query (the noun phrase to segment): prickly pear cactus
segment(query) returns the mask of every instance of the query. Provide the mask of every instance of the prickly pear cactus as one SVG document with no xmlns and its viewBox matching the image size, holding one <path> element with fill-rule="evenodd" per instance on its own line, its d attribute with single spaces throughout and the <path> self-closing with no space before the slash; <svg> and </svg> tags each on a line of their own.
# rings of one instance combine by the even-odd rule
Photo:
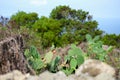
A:
<svg viewBox="0 0 120 80">
<path fill-rule="evenodd" d="M 47 53 L 46 52 L 44 59 L 46 64 L 47 64 L 51 62 L 53 57 L 53 53 L 51 51 Z"/>
<path fill-rule="evenodd" d="M 52 72 L 57 72 L 58 70 L 59 60 L 60 62 L 61 57 L 60 56 L 56 56 L 55 59 L 54 58 L 50 64 L 50 69 L 48 69 Z"/>
<path fill-rule="evenodd" d="M 36 72 L 37 73 L 39 73 L 38 70 L 40 71 L 40 68 L 41 70 L 44 66 L 44 64 L 42 60 L 40 55 L 37 50 L 34 46 L 31 46 L 30 49 L 26 49 L 24 53 L 24 54 L 26 57 L 28 62 L 31 66 Z"/>
<path fill-rule="evenodd" d="M 78 66 L 84 62 L 84 59 L 82 50 L 79 48 L 75 46 L 77 45 L 72 44 L 71 46 L 71 50 L 68 51 L 68 56 L 72 59 L 76 59 L 77 63 Z"/>
<path fill-rule="evenodd" d="M 92 39 L 92 36 L 88 34 L 87 33 L 86 37 L 88 44 L 88 50 L 87 55 L 91 58 L 97 59 L 103 61 L 105 61 L 108 56 L 107 54 L 113 50 L 113 47 L 111 46 L 106 50 L 104 50 L 102 46 L 103 44 L 103 42 L 99 40 L 100 38 L 101 37 L 97 36 L 96 37 Z"/>
<path fill-rule="evenodd" d="M 64 59 L 66 63 L 65 65 L 70 65 L 68 67 L 65 68 L 63 68 L 63 71 L 66 73 L 66 75 L 68 75 L 74 72 L 73 71 L 75 71 L 77 66 L 78 66 L 84 62 L 84 56 L 83 56 L 83 53 L 82 50 L 80 48 L 76 47 L 76 45 L 74 44 L 71 45 L 71 49 L 68 51 L 68 55 L 65 56 Z M 65 67 L 63 66 L 63 67 Z"/>
</svg>

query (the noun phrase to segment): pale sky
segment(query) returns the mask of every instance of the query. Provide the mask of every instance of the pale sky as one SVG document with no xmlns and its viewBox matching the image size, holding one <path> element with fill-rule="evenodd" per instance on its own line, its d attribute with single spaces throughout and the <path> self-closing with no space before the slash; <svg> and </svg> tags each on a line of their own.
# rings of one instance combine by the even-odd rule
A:
<svg viewBox="0 0 120 80">
<path fill-rule="evenodd" d="M 101 20 L 103 21 L 108 19 L 109 20 L 109 19 L 116 20 L 120 20 L 120 0 L 0 0 L 0 15 L 7 17 L 9 17 L 13 14 L 14 14 L 19 11 L 31 12 L 35 12 L 39 14 L 39 16 L 49 16 L 50 13 L 52 9 L 59 5 L 69 5 L 71 8 L 76 9 L 81 9 L 85 11 L 88 11 L 92 16 L 93 14 L 93 18 L 98 20 L 99 24 L 103 26 L 100 27 L 106 28 L 107 26 L 111 26 L 113 24 L 104 26 L 103 22 L 101 22 Z M 120 24 L 119 24 L 116 30 L 118 30 L 118 27 L 120 31 Z M 105 24 L 109 24 L 109 22 L 108 20 L 108 23 Z M 115 20 L 114 23 L 113 25 L 115 24 Z"/>
</svg>

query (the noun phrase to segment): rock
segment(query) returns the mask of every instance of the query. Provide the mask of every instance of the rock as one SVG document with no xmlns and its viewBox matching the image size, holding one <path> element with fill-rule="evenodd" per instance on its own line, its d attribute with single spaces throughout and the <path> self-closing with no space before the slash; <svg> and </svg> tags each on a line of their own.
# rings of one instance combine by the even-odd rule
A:
<svg viewBox="0 0 120 80">
<path fill-rule="evenodd" d="M 88 75 L 83 75 L 79 76 L 77 76 L 76 75 L 75 80 L 94 80 L 94 77 L 92 77 Z"/>
<path fill-rule="evenodd" d="M 67 76 L 66 76 L 64 72 L 61 71 L 57 72 L 55 75 L 54 73 L 53 80 L 75 80 L 73 75 Z"/>
<path fill-rule="evenodd" d="M 99 74 L 99 75 L 95 77 L 95 80 L 115 80 L 115 78 L 110 74 L 104 73 L 103 73 Z"/>
<path fill-rule="evenodd" d="M 29 76 L 25 79 L 28 80 L 42 80 L 38 78 L 40 77 L 36 76 Z"/>
<path fill-rule="evenodd" d="M 68 80 L 77 80 L 75 78 L 77 77 L 73 74 L 69 75 L 68 78 L 67 76 Z"/>
<path fill-rule="evenodd" d="M 53 80 L 53 78 L 54 74 L 49 72 L 50 71 L 45 71 L 39 75 L 39 79 L 42 80 Z"/>
<path fill-rule="evenodd" d="M 39 77 L 37 76 L 32 76 L 29 74 L 22 74 L 21 71 L 15 70 L 13 71 L 3 75 L 0 75 L 0 80 L 39 80 Z"/>
<path fill-rule="evenodd" d="M 64 72 L 61 71 L 57 72 L 55 75 L 54 73 L 53 80 L 67 80 L 67 77 Z"/>
<path fill-rule="evenodd" d="M 23 46 L 23 40 L 21 36 L 22 35 L 15 35 L 17 36 L 12 36 L 7 38 L 0 42 L 0 74 L 6 74 L 4 73 L 10 72 L 17 69 L 18 70 L 23 71 L 21 72 L 26 73 L 28 71 L 27 66 L 25 62 L 25 59 L 23 53 L 23 48 L 24 44 Z"/>
<path fill-rule="evenodd" d="M 23 75 L 20 71 L 16 70 L 13 70 L 15 71 L 2 75 L 0 75 L 0 80 L 26 80 L 26 79 L 29 75 L 30 74 Z"/>
<path fill-rule="evenodd" d="M 87 60 L 76 70 L 75 75 L 77 76 L 88 75 L 94 77 L 102 73 L 111 74 L 109 75 L 113 76 L 115 75 L 115 71 L 114 68 L 113 68 L 105 63 L 97 60 L 89 59 Z"/>
<path fill-rule="evenodd" d="M 76 80 L 74 78 L 70 76 L 68 77 L 66 76 L 64 72 L 60 71 L 56 73 L 52 73 L 48 71 L 46 71 L 44 72 L 39 75 L 39 79 L 42 80 Z"/>
<path fill-rule="evenodd" d="M 56 73 L 51 73 L 47 71 L 46 71 L 41 74 L 40 73 L 39 79 L 44 80 L 115 80 L 115 78 L 113 76 L 115 75 L 115 71 L 114 68 L 113 68 L 105 63 L 97 60 L 88 59 L 90 60 L 87 60 L 83 63 L 85 64 L 83 64 L 76 70 L 75 74 L 74 74 L 67 76 L 66 76 L 64 72 L 60 71 Z"/>
</svg>

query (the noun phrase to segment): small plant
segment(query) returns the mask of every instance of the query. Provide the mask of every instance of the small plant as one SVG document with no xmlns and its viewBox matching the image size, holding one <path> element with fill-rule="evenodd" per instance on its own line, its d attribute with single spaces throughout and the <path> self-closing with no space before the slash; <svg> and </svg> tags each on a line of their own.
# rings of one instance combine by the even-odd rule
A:
<svg viewBox="0 0 120 80">
<path fill-rule="evenodd" d="M 53 52 L 52 51 L 56 48 L 54 47 L 56 46 L 52 45 L 51 50 L 47 53 L 45 54 L 44 61 L 47 65 L 48 64 L 52 61 L 53 56 Z"/>
<path fill-rule="evenodd" d="M 84 61 L 83 53 L 82 50 L 77 47 L 75 47 L 77 46 L 73 44 L 72 43 L 71 48 L 68 52 L 68 55 L 66 55 L 64 60 L 66 61 L 63 63 L 63 68 L 62 69 L 66 74 L 67 75 L 68 75 L 74 72 L 78 66 L 82 64 Z"/>
<path fill-rule="evenodd" d="M 52 61 L 53 55 L 52 51 L 49 51 L 49 52 L 45 54 L 45 56 L 43 60 L 45 64 L 48 64 Z"/>
<path fill-rule="evenodd" d="M 49 71 L 53 72 L 57 72 L 59 69 L 58 70 L 59 62 L 61 58 L 60 56 L 56 56 L 55 59 L 53 59 L 49 65 Z"/>
<path fill-rule="evenodd" d="M 89 57 L 103 61 L 105 61 L 105 59 L 109 56 L 107 54 L 113 50 L 113 48 L 111 45 L 107 50 L 103 49 L 102 45 L 103 47 L 103 42 L 98 39 L 101 37 L 97 36 L 96 37 L 92 39 L 92 37 L 88 34 L 87 33 L 86 37 L 88 44 L 88 53 L 87 53 Z"/>
<path fill-rule="evenodd" d="M 43 61 L 42 60 L 40 55 L 37 50 L 34 46 L 31 46 L 30 49 L 26 49 L 24 53 L 26 57 L 28 62 L 31 66 L 36 72 L 37 73 L 39 73 L 41 69 L 45 66 Z"/>
<path fill-rule="evenodd" d="M 54 73 L 58 71 L 59 69 L 58 70 L 59 65 L 59 62 L 61 58 L 59 55 L 54 58 L 53 57 L 55 53 L 54 50 L 55 52 L 55 47 L 56 46 L 52 45 L 51 50 L 47 53 L 45 55 L 44 60 L 46 61 L 44 61 L 48 68 L 50 72 L 54 72 Z"/>
</svg>

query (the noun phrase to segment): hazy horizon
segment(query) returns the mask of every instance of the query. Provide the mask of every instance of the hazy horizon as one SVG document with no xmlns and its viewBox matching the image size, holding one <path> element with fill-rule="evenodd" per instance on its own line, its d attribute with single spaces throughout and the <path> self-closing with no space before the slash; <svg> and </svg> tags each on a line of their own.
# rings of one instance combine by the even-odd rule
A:
<svg viewBox="0 0 120 80">
<path fill-rule="evenodd" d="M 96 18 L 95 20 L 97 21 L 99 25 L 98 24 L 98 28 L 99 28 L 109 34 L 118 34 L 116 35 L 120 34 L 120 18 L 108 18 L 110 19 L 106 18 L 107 19 L 103 18 Z"/>
</svg>

